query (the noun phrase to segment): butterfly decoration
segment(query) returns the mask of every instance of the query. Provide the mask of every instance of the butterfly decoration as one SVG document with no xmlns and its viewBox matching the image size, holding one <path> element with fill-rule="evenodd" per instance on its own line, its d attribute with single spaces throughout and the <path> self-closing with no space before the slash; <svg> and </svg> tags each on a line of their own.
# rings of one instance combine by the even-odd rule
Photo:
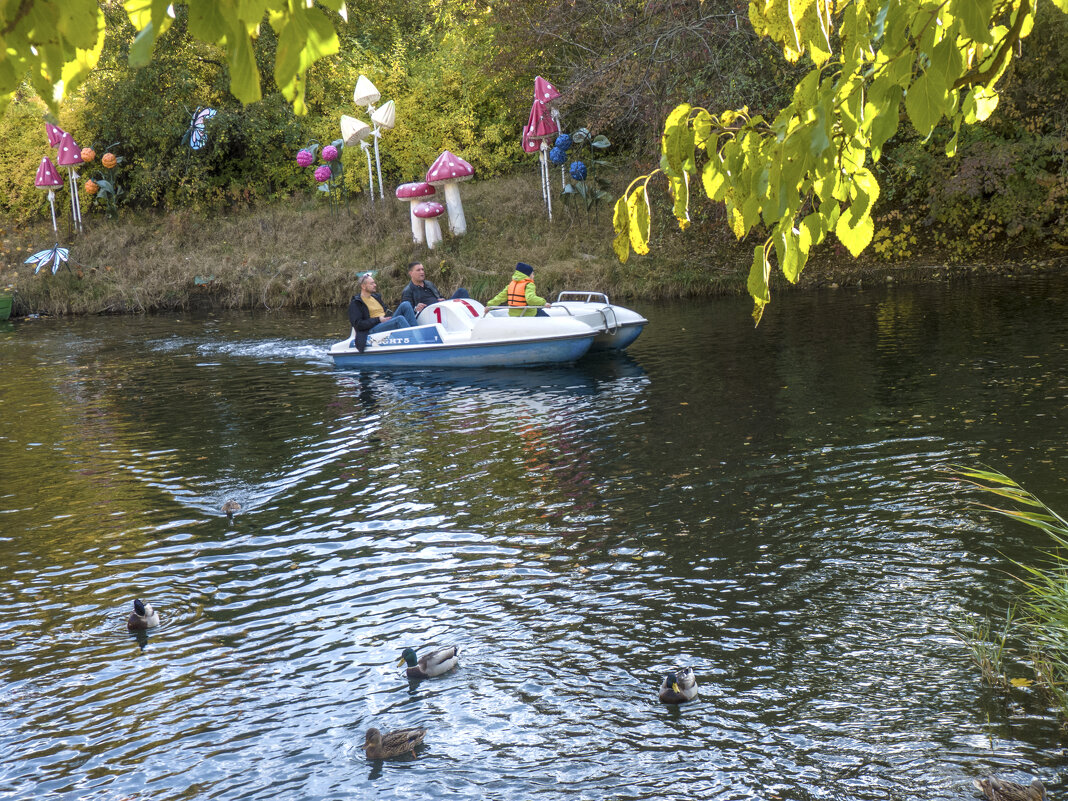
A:
<svg viewBox="0 0 1068 801">
<path fill-rule="evenodd" d="M 183 138 L 182 143 L 189 145 L 192 150 L 200 150 L 207 144 L 207 137 L 205 124 L 217 114 L 216 109 L 205 107 L 198 107 L 190 117 L 190 125 Z"/>
<path fill-rule="evenodd" d="M 54 247 L 42 250 L 32 255 L 26 259 L 24 263 L 37 265 L 34 274 L 36 274 L 51 261 L 51 271 L 54 275 L 58 270 L 60 265 L 68 261 L 69 257 L 69 250 L 65 247 L 60 247 L 58 242 Z"/>
</svg>

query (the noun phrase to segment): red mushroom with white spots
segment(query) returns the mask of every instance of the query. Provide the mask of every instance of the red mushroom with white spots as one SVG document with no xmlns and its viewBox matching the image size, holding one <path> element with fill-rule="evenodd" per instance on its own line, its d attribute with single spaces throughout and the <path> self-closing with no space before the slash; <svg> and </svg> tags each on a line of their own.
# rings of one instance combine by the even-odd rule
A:
<svg viewBox="0 0 1068 801">
<path fill-rule="evenodd" d="M 424 219 L 416 215 L 416 207 L 437 192 L 435 188 L 427 183 L 423 182 L 413 182 L 400 185 L 396 191 L 396 198 L 410 202 L 410 212 L 413 241 L 422 244 L 425 240 L 424 232 L 425 228 Z"/>
<path fill-rule="evenodd" d="M 426 182 L 433 186 L 440 186 L 444 188 L 445 200 L 448 211 L 450 231 L 458 237 L 466 232 L 466 223 L 458 186 L 459 182 L 469 180 L 473 175 L 473 167 L 464 160 L 446 150 L 435 161 L 426 174 Z"/>
<path fill-rule="evenodd" d="M 437 218 L 445 212 L 445 208 L 441 203 L 434 201 L 420 203 L 414 207 L 414 215 L 423 220 L 425 225 L 427 247 L 433 249 L 442 239 L 441 229 Z"/>
</svg>

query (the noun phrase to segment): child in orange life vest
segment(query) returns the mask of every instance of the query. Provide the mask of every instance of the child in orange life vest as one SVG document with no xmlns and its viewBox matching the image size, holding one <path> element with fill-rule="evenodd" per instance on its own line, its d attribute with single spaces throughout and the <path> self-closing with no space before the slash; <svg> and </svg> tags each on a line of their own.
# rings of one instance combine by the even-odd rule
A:
<svg viewBox="0 0 1068 801">
<path fill-rule="evenodd" d="M 492 306 L 504 305 L 513 306 L 547 307 L 551 305 L 543 298 L 538 296 L 532 278 L 534 267 L 519 261 L 508 286 L 490 300 L 487 305 Z M 549 316 L 541 309 L 518 309 L 508 313 L 512 316 Z"/>
</svg>

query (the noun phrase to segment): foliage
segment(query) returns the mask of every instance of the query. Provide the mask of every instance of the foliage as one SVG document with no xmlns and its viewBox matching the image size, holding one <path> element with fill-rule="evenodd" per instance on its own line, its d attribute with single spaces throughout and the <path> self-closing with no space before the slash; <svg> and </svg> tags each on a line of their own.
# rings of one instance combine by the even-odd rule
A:
<svg viewBox="0 0 1068 801">
<path fill-rule="evenodd" d="M 772 43 L 756 35 L 746 21 L 745 0 L 660 1 L 606 2 L 602 0 L 547 0 L 497 5 L 494 23 L 499 50 L 495 68 L 514 73 L 534 64 L 564 92 L 558 102 L 565 120 L 580 119 L 610 137 L 615 144 L 645 160 L 658 151 L 659 130 L 670 109 L 686 98 L 708 107 L 733 107 L 746 103 L 752 108 L 777 108 L 790 99 L 784 88 L 794 84 L 799 68 L 785 61 Z"/>
<path fill-rule="evenodd" d="M 56 112 L 63 96 L 71 96 L 96 66 L 104 49 L 106 12 L 126 14 L 137 33 L 128 50 L 127 63 L 132 67 L 142 67 L 150 62 L 157 39 L 163 37 L 179 15 L 170 0 L 127 0 L 98 4 L 97 0 L 35 0 L 4 5 L 0 18 L 5 48 L 0 50 L 0 110 L 11 100 L 26 75 L 37 93 Z M 268 0 L 251 3 L 217 3 L 210 0 L 189 0 L 187 17 L 189 33 L 199 42 L 225 48 L 225 63 L 230 91 L 243 104 L 261 100 L 261 62 L 257 59 L 256 46 L 265 18 L 279 42 L 273 68 L 273 80 L 298 114 L 303 113 L 306 72 L 317 59 L 338 52 L 339 42 L 329 10 L 341 13 L 345 0 L 319 0 L 318 4 Z"/>
<path fill-rule="evenodd" d="M 1036 7 L 1031 0 L 952 0 L 936 4 L 925 0 L 850 0 L 841 4 L 823 0 L 750 0 L 750 20 L 756 32 L 776 42 L 791 63 L 807 54 L 815 66 L 796 84 L 791 102 L 770 120 L 745 108 L 715 113 L 685 103 L 674 108 L 663 129 L 660 169 L 634 180 L 616 204 L 614 249 L 623 262 L 631 252 L 648 253 L 650 234 L 649 182 L 657 173 L 666 176 L 680 229 L 689 227 L 690 181 L 699 181 L 708 198 L 725 204 L 731 228 L 739 240 L 759 229 L 765 239 L 755 246 L 747 286 L 755 302 L 753 316 L 758 323 L 770 296 L 769 281 L 773 257 L 788 281 L 796 282 L 813 248 L 832 232 L 855 257 L 871 243 L 874 233 L 873 211 L 881 188 L 872 166 L 879 161 L 885 144 L 896 132 L 903 111 L 921 137 L 929 137 L 944 117 L 953 131 L 944 148 L 948 156 L 956 153 L 961 126 L 989 119 L 999 102 L 997 83 L 1008 66 L 1014 47 L 1034 28 Z M 1056 7 L 1068 12 L 1068 0 L 1049 0 Z"/>
<path fill-rule="evenodd" d="M 999 471 L 956 468 L 955 473 L 960 479 L 1009 503 L 1009 506 L 982 506 L 998 514 L 1040 529 L 1051 539 L 1052 549 L 1045 552 L 1047 565 L 1036 566 L 1013 562 L 1024 573 L 1020 580 L 1024 589 L 1020 617 L 1015 620 L 1019 635 L 1029 644 L 1031 660 L 1037 683 L 1059 707 L 1062 715 L 1068 718 L 1068 551 L 1068 520 L 1051 509 L 1038 498 Z M 987 641 L 987 652 L 992 646 L 999 654 L 1005 649 Z M 1013 622 L 1011 613 L 1007 621 Z"/>
</svg>

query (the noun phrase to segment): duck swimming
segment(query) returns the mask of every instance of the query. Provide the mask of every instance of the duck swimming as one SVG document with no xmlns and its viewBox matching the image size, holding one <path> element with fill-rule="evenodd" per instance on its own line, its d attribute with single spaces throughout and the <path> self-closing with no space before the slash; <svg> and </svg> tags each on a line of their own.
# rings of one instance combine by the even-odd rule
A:
<svg viewBox="0 0 1068 801">
<path fill-rule="evenodd" d="M 231 499 L 222 504 L 221 510 L 228 518 L 232 519 L 234 515 L 242 509 L 241 504 L 236 501 Z"/>
<path fill-rule="evenodd" d="M 698 691 L 696 680 L 692 668 L 685 667 L 666 673 L 659 692 L 659 699 L 661 703 L 672 704 L 679 704 L 690 701 L 697 697 Z"/>
<path fill-rule="evenodd" d="M 415 748 L 421 744 L 426 733 L 426 728 L 419 727 L 394 730 L 383 735 L 377 728 L 371 728 L 366 732 L 364 750 L 368 759 L 375 760 L 386 759 L 414 752 Z"/>
<path fill-rule="evenodd" d="M 1009 781 L 1001 780 L 992 775 L 984 778 L 973 780 L 973 785 L 982 792 L 989 801 L 1046 801 L 1047 796 L 1043 783 L 1038 779 L 1034 779 L 1029 786 L 1025 786 Z"/>
<path fill-rule="evenodd" d="M 412 648 L 405 648 L 402 654 L 402 661 L 407 663 L 406 675 L 412 679 L 422 679 L 442 675 L 458 666 L 458 647 L 453 646 L 436 650 L 417 659 L 416 651 Z"/>
<path fill-rule="evenodd" d="M 150 604 L 143 603 L 139 598 L 134 601 L 134 610 L 128 618 L 127 625 L 129 631 L 138 631 L 145 630 L 156 627 L 160 625 L 159 615 Z"/>
</svg>

